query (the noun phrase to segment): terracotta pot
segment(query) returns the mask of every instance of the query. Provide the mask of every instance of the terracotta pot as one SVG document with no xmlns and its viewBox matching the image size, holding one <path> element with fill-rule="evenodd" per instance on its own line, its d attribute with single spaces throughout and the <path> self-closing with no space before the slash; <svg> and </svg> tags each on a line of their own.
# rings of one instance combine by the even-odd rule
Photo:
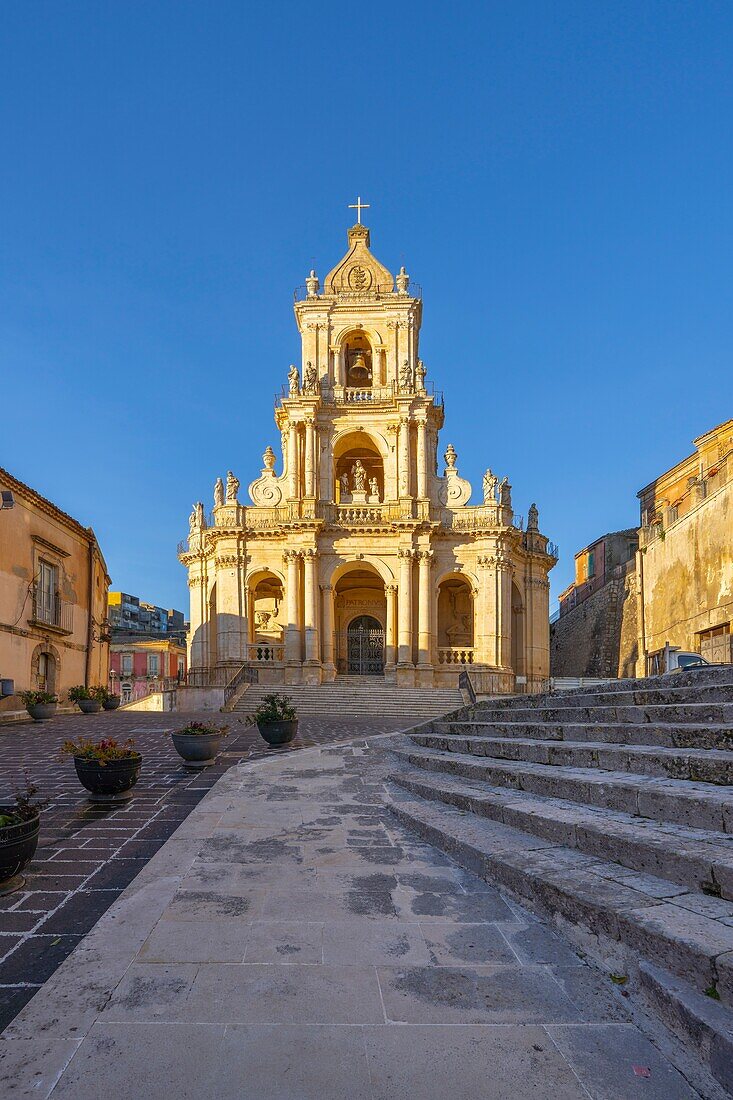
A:
<svg viewBox="0 0 733 1100">
<path fill-rule="evenodd" d="M 273 746 L 281 745 L 291 742 L 297 734 L 298 728 L 298 719 L 271 722 L 257 722 L 257 727 L 260 734 L 267 743 Z"/>
<path fill-rule="evenodd" d="M 37 847 L 40 824 L 40 818 L 37 813 L 34 818 L 11 825 L 0 827 L 0 895 L 11 893 L 21 888 L 25 882 L 22 872 L 32 860 Z M 0 812 L 10 815 L 15 812 L 14 807 L 0 806 Z"/>
</svg>

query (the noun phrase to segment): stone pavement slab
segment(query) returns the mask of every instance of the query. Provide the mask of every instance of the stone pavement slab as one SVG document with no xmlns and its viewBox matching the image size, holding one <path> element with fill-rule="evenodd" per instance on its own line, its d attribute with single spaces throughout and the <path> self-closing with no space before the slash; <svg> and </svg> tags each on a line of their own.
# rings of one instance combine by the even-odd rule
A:
<svg viewBox="0 0 733 1100">
<path fill-rule="evenodd" d="M 541 922 L 405 830 L 383 809 L 382 792 L 387 773 L 382 743 L 378 738 L 232 767 L 218 782 L 0 1038 L 0 1072 L 7 1095 L 87 1100 L 108 1094 L 127 1100 L 157 1100 L 161 1097 L 276 1100 L 445 1100 L 499 1100 L 651 1097 L 684 1100 L 699 1096 L 634 1023 L 620 990 Z"/>
</svg>

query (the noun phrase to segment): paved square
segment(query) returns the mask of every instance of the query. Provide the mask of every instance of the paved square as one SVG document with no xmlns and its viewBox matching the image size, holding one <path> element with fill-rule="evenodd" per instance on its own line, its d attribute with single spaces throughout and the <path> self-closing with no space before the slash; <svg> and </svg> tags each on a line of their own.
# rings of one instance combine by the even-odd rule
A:
<svg viewBox="0 0 733 1100">
<path fill-rule="evenodd" d="M 380 738 L 243 764 L 229 769 L 12 1024 L 0 1040 L 0 1072 L 5 1074 L 9 1094 L 88 1100 L 109 1094 L 124 1100 L 157 1100 L 161 1097 L 278 1100 L 443 1100 L 447 1094 L 465 1100 L 573 1100 L 577 1098 L 687 1100 L 698 1096 L 633 1023 L 621 994 L 608 977 L 586 964 L 551 929 L 400 827 L 384 802 L 385 743 Z M 649 1077 L 634 1076 L 635 1063 L 648 1067 Z"/>
</svg>

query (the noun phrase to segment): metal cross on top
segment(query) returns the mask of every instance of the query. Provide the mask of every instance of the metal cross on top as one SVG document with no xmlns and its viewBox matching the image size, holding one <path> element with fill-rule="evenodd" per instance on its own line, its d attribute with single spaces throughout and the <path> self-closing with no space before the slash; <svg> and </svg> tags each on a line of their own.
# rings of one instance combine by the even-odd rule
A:
<svg viewBox="0 0 733 1100">
<path fill-rule="evenodd" d="M 357 209 L 357 224 L 361 224 L 361 211 L 364 209 L 369 209 L 371 204 L 366 204 L 362 203 L 360 196 L 358 195 L 356 204 L 349 204 L 349 209 Z"/>
</svg>

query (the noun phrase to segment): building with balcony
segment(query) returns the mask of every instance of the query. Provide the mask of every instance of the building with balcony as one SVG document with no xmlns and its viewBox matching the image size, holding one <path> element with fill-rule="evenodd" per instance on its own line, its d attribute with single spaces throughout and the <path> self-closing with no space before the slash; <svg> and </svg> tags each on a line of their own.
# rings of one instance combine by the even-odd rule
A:
<svg viewBox="0 0 733 1100">
<path fill-rule="evenodd" d="M 8 472 L 0 468 L 0 483 L 4 504 L 0 514 L 0 678 L 13 680 L 16 693 L 33 688 L 61 694 L 72 685 L 106 685 L 108 677 L 108 645 L 107 594 L 110 581 L 104 559 L 92 528 L 86 527 Z M 8 699 L 0 703 L 0 709 L 17 709 L 17 700 Z"/>
<path fill-rule="evenodd" d="M 239 503 L 239 482 L 232 472 L 215 483 L 213 515 L 198 501 L 190 517 L 188 539 L 178 547 L 191 592 L 189 654 L 191 673 L 255 666 L 260 682 L 316 684 L 349 674 L 382 676 L 401 686 L 454 686 L 467 668 L 480 692 L 540 688 L 549 674 L 548 575 L 557 552 L 539 530 L 537 508 L 530 506 L 526 528 L 513 509 L 510 483 L 487 470 L 480 504 L 470 506 L 471 484 L 459 474 L 457 451 L 448 443 L 439 472 L 439 435 L 444 419 L 442 396 L 431 387 L 419 349 L 423 300 L 403 268 L 395 278 L 370 252 L 370 231 L 359 222 L 348 231 L 348 252 L 321 283 L 313 270 L 295 301 L 295 317 L 301 341 L 301 366 L 290 368 L 287 385 L 276 398 L 275 418 L 282 455 L 281 472 L 273 448 L 266 449 L 260 475 L 249 484 L 250 504 Z"/>
<path fill-rule="evenodd" d="M 187 652 L 185 642 L 174 633 L 169 635 L 156 632 L 145 635 L 137 630 L 129 632 L 114 631 L 110 645 L 109 687 L 115 694 L 120 694 L 124 704 L 148 695 L 151 691 L 160 690 L 172 682 L 181 683 L 185 681 L 187 670 Z"/>
</svg>

